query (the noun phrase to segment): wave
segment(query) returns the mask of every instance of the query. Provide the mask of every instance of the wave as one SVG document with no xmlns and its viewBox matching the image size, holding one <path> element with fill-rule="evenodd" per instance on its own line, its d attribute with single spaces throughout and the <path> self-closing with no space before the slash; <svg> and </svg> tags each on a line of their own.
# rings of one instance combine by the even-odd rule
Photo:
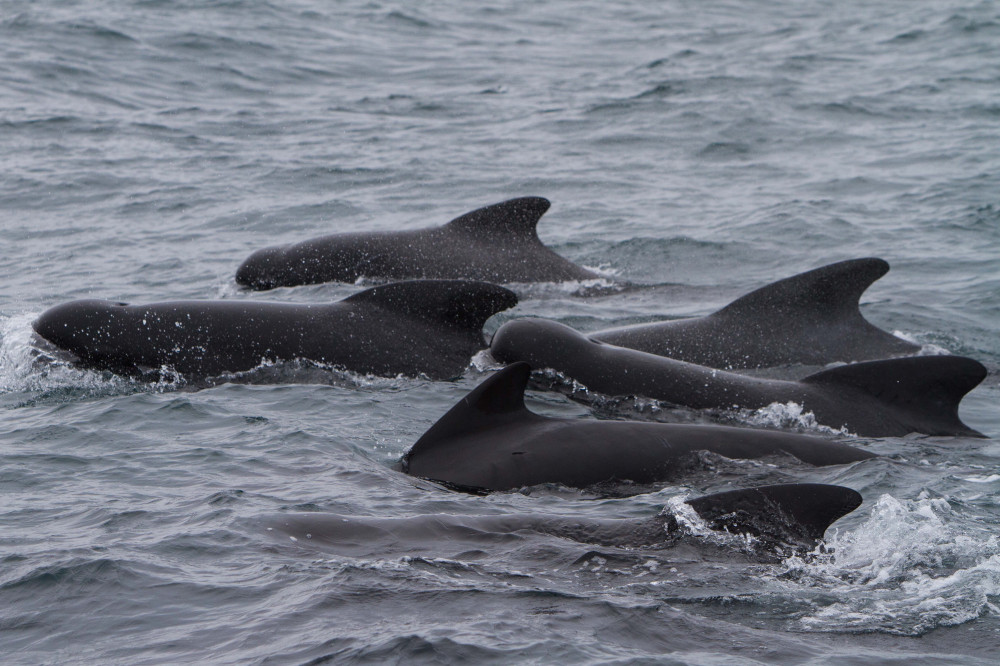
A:
<svg viewBox="0 0 1000 666">
<path fill-rule="evenodd" d="M 996 601 L 1000 591 L 1000 539 L 981 528 L 973 530 L 953 511 L 948 501 L 937 497 L 902 501 L 884 493 L 876 502 L 867 521 L 854 529 L 833 532 L 822 546 L 808 556 L 789 558 L 773 580 L 784 593 L 810 600 L 813 607 L 796 619 L 801 630 L 820 632 L 880 632 L 917 637 L 939 627 L 963 624 L 985 613 L 1000 615 Z"/>
</svg>

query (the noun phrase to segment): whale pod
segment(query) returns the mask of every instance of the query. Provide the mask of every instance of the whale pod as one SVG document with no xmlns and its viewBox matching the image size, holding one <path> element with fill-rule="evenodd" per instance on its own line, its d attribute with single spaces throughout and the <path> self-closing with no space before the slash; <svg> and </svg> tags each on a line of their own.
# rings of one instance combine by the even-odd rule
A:
<svg viewBox="0 0 1000 666">
<path fill-rule="evenodd" d="M 597 278 L 597 274 L 575 265 L 542 245 L 536 233 L 537 222 L 550 206 L 549 200 L 538 197 L 525 197 L 510 200 L 481 208 L 461 216 L 442 226 L 407 231 L 339 233 L 284 246 L 264 248 L 249 256 L 236 271 L 236 283 L 251 289 L 258 290 L 335 281 L 352 283 L 361 278 L 395 280 L 418 279 L 471 279 L 502 283 L 523 282 L 553 282 Z"/>
<path fill-rule="evenodd" d="M 920 347 L 881 330 L 864 319 L 859 309 L 859 297 L 875 281 L 888 272 L 889 263 L 877 258 L 863 258 L 834 263 L 769 284 L 741 297 L 718 311 L 707 316 L 637 325 L 600 331 L 589 335 L 594 340 L 715 368 L 759 368 L 791 364 L 824 365 L 838 361 L 847 362 L 879 359 L 916 353 Z"/>
<path fill-rule="evenodd" d="M 527 410 L 523 396 L 530 374 L 530 365 L 516 362 L 485 380 L 426 431 L 403 458 L 402 467 L 406 473 L 464 489 L 497 491 L 552 482 L 578 488 L 613 482 L 645 484 L 674 480 L 685 473 L 697 452 L 708 451 L 733 459 L 751 459 L 769 455 L 788 454 L 810 465 L 842 464 L 875 457 L 873 453 L 822 438 L 794 433 L 710 425 L 689 425 L 549 418 Z"/>
<path fill-rule="evenodd" d="M 552 369 L 585 385 L 589 390 L 611 396 L 640 396 L 697 409 L 759 409 L 775 403 L 795 402 L 814 415 L 819 424 L 864 436 L 902 436 L 912 432 L 933 435 L 984 437 L 961 421 L 957 409 L 963 396 L 979 384 L 988 373 L 983 365 L 972 359 L 956 356 L 918 356 L 865 362 L 827 369 L 797 381 L 765 379 L 710 368 L 596 341 L 561 323 L 538 319 L 517 319 L 500 326 L 491 343 L 491 354 L 501 362 L 525 361 L 534 367 Z"/>
<path fill-rule="evenodd" d="M 489 317 L 518 303 L 513 291 L 485 282 L 432 280 L 389 284 L 369 289 L 332 304 L 315 305 L 253 302 L 244 300 L 212 301 L 181 301 L 134 305 L 97 300 L 74 301 L 48 309 L 32 324 L 37 334 L 53 345 L 74 355 L 81 366 L 135 375 L 165 367 L 183 375 L 210 376 L 253 369 L 265 361 L 309 360 L 357 372 L 385 376 L 424 375 L 437 380 L 461 375 L 475 352 L 485 347 L 482 326 Z"/>
</svg>

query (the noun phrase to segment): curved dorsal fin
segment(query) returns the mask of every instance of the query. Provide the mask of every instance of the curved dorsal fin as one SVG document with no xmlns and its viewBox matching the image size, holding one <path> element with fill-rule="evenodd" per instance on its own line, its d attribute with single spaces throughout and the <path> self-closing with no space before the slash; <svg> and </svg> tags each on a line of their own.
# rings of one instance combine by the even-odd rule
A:
<svg viewBox="0 0 1000 666">
<path fill-rule="evenodd" d="M 873 283 L 888 272 L 889 264 L 880 258 L 864 258 L 838 262 L 771 283 L 739 298 L 715 313 L 723 316 L 735 314 L 760 316 L 778 312 L 783 313 L 803 311 L 812 316 L 842 316 L 852 314 L 860 317 L 859 300 L 864 291 Z"/>
<path fill-rule="evenodd" d="M 723 492 L 687 501 L 712 528 L 774 539 L 784 542 L 796 542 L 808 544 L 823 537 L 826 530 L 836 520 L 858 508 L 862 502 L 861 494 L 849 488 L 824 484 L 786 484 Z"/>
<path fill-rule="evenodd" d="M 819 372 L 800 380 L 802 383 L 843 386 L 862 391 L 895 408 L 906 412 L 914 420 L 924 423 L 925 432 L 929 434 L 944 434 L 984 437 L 960 421 L 958 413 L 959 404 L 965 395 L 984 380 L 988 371 L 979 361 L 959 356 L 942 355 L 938 356 L 918 356 L 865 362 L 841 366 Z"/>
<path fill-rule="evenodd" d="M 341 302 L 356 304 L 369 304 L 434 323 L 478 332 L 492 315 L 516 305 L 518 301 L 514 292 L 500 286 L 485 282 L 466 280 L 415 280 L 388 284 L 371 288 L 348 297 Z"/>
<path fill-rule="evenodd" d="M 522 240 L 538 240 L 536 229 L 537 223 L 551 205 L 548 200 L 540 197 L 522 197 L 487 206 L 465 214 L 446 224 L 447 228 L 482 237 L 503 238 L 516 238 Z"/>
<path fill-rule="evenodd" d="M 469 432 L 483 429 L 484 425 L 520 414 L 531 414 L 524 405 L 524 394 L 530 374 L 530 366 L 526 363 L 520 362 L 509 365 L 488 378 L 456 404 L 429 429 L 421 437 L 411 448 L 404 459 L 404 467 L 408 458 L 432 448 L 435 443 Z"/>
</svg>

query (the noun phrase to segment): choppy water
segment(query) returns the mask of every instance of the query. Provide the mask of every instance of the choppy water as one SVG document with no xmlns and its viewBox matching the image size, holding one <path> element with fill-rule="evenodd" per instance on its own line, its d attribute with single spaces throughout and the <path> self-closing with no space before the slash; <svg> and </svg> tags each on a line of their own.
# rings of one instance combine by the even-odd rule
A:
<svg viewBox="0 0 1000 666">
<path fill-rule="evenodd" d="M 740 663 L 993 663 L 1000 634 L 1000 412 L 1000 9 L 996 2 L 650 2 L 422 3 L 419 8 L 378 2 L 0 2 L 0 551 L 0 652 L 5 663 L 297 663 L 329 660 Z M 963 402 L 962 419 L 994 439 L 902 438 L 867 443 L 886 457 L 834 470 L 709 460 L 689 485 L 617 500 L 556 488 L 481 497 L 459 495 L 397 473 L 395 463 L 416 437 L 483 377 L 474 367 L 458 382 L 365 378 L 299 367 L 272 370 L 291 385 L 226 384 L 198 391 L 172 383 L 152 385 L 31 362 L 30 323 L 46 307 L 81 296 L 144 302 L 182 297 L 329 301 L 357 290 L 342 284 L 244 294 L 231 281 L 239 261 L 259 247 L 340 230 L 414 228 L 438 223 L 484 204 L 531 193 L 555 202 L 539 228 L 545 243 L 577 262 L 652 288 L 578 295 L 579 285 L 524 287 L 516 314 L 545 315 L 588 330 L 662 317 L 705 313 L 766 282 L 841 259 L 881 255 L 894 267 L 862 300 L 865 316 L 885 329 L 985 362 L 991 376 Z M 690 494 L 776 481 L 824 481 L 857 488 L 866 502 L 831 531 L 832 554 L 759 565 L 733 549 L 692 546 L 665 551 L 611 548 L 528 532 L 329 543 L 293 542 L 272 527 L 275 514 L 311 512 L 375 519 L 427 514 L 646 517 Z M 590 419 L 587 408 L 554 394 L 533 394 L 533 410 Z"/>
</svg>

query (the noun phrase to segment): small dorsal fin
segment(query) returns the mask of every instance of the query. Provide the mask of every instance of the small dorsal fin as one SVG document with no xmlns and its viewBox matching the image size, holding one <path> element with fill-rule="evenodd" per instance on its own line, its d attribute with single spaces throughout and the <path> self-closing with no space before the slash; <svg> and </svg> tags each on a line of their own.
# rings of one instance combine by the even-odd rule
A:
<svg viewBox="0 0 1000 666">
<path fill-rule="evenodd" d="M 880 258 L 863 258 L 844 261 L 828 265 L 769 284 L 741 297 L 718 311 L 718 315 L 749 314 L 759 316 L 774 312 L 786 313 L 804 310 L 824 316 L 842 316 L 852 314 L 860 317 L 859 300 L 864 291 L 873 283 L 888 272 L 889 264 Z"/>
<path fill-rule="evenodd" d="M 963 397 L 985 379 L 988 370 L 980 363 L 972 359 L 959 356 L 942 355 L 938 356 L 917 356 L 866 362 L 841 366 L 819 372 L 800 380 L 804 383 L 847 387 L 862 391 L 895 408 L 906 411 L 912 419 L 924 424 L 922 431 L 931 434 L 957 434 L 982 437 L 983 435 L 963 424 L 958 415 L 958 407 Z"/>
<path fill-rule="evenodd" d="M 846 487 L 823 484 L 786 484 L 723 492 L 687 501 L 712 528 L 763 537 L 786 543 L 808 544 L 822 538 L 827 528 L 838 519 L 859 507 L 863 501 L 859 493 Z"/>
<path fill-rule="evenodd" d="M 508 289 L 491 283 L 467 280 L 416 280 L 389 284 L 371 288 L 348 297 L 343 302 L 354 304 L 369 304 L 427 321 L 453 327 L 478 331 L 492 315 L 512 307 L 518 303 L 516 295 Z"/>
<path fill-rule="evenodd" d="M 551 205 L 547 199 L 539 197 L 523 197 L 509 200 L 481 208 L 465 214 L 449 222 L 445 227 L 482 237 L 512 237 L 524 240 L 538 240 L 536 229 L 537 223 Z"/>
<path fill-rule="evenodd" d="M 430 428 L 424 434 L 413 446 L 403 459 L 404 469 L 409 458 L 424 452 L 433 447 L 435 443 L 472 431 L 481 429 L 487 422 L 506 419 L 519 414 L 531 414 L 524 405 L 524 394 L 530 375 L 530 367 L 527 363 L 519 362 L 507 366 L 484 381 L 455 405 Z"/>
</svg>

